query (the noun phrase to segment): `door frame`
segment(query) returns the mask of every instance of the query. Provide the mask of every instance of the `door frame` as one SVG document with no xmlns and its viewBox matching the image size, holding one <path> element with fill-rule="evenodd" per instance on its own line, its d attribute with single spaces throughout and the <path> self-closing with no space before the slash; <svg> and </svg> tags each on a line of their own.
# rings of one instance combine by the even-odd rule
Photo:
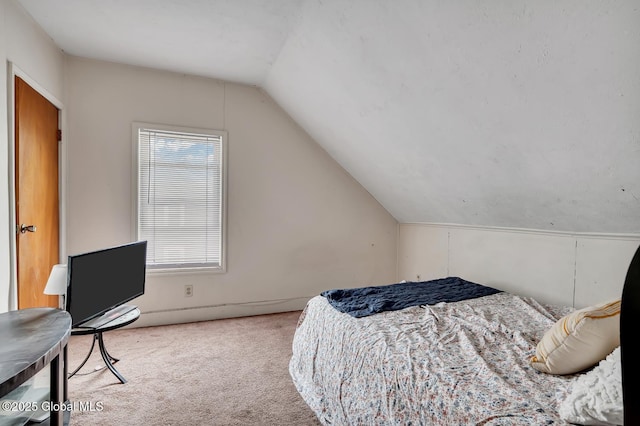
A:
<svg viewBox="0 0 640 426">
<path fill-rule="evenodd" d="M 7 93 L 9 101 L 8 110 L 8 118 L 9 140 L 8 146 L 9 170 L 9 217 L 10 245 L 9 249 L 10 257 L 9 309 L 10 310 L 17 310 L 18 304 L 17 279 L 16 214 L 15 173 L 16 169 L 15 156 L 15 78 L 19 77 L 51 103 L 58 109 L 58 127 L 62 132 L 62 137 L 58 144 L 58 181 L 59 203 L 59 264 L 67 257 L 66 250 L 66 190 L 67 160 L 66 137 L 67 133 L 66 124 L 66 114 L 63 103 L 35 80 L 12 62 L 8 62 L 8 88 Z"/>
</svg>

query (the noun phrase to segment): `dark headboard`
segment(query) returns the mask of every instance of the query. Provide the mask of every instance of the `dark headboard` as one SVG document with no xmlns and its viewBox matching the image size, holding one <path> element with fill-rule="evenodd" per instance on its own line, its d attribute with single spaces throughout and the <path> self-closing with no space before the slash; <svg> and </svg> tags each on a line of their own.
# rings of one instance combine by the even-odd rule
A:
<svg viewBox="0 0 640 426">
<path fill-rule="evenodd" d="M 624 413 L 624 425 L 640 425 L 640 351 L 638 341 L 634 342 L 634 328 L 636 337 L 640 334 L 637 330 L 640 326 L 640 248 L 638 248 L 632 260 L 627 273 L 623 289 L 621 305 L 620 325 L 621 358 Z"/>
</svg>

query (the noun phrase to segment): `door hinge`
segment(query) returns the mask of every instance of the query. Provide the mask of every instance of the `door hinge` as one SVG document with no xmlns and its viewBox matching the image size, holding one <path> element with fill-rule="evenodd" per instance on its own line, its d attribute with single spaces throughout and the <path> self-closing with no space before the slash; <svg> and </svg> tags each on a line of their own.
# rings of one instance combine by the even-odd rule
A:
<svg viewBox="0 0 640 426">
<path fill-rule="evenodd" d="M 62 140 L 62 132 L 59 128 L 57 131 L 57 140 L 60 141 Z"/>
</svg>

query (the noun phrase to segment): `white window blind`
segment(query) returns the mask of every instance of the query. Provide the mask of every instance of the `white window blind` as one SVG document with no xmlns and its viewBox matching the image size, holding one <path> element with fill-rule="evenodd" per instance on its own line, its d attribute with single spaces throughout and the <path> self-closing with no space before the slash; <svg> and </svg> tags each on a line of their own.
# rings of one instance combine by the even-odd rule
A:
<svg viewBox="0 0 640 426">
<path fill-rule="evenodd" d="M 139 240 L 147 240 L 147 263 L 150 268 L 184 268 L 207 267 L 222 268 L 223 252 L 223 163 L 224 134 L 176 131 L 137 126 L 138 159 L 137 200 L 137 231 Z"/>
</svg>

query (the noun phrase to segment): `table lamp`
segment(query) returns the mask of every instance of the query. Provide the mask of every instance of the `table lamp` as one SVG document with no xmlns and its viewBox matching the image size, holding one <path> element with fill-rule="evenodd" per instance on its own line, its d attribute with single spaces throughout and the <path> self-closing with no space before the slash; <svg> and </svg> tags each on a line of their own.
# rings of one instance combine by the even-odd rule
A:
<svg viewBox="0 0 640 426">
<path fill-rule="evenodd" d="M 48 279 L 47 283 L 43 292 L 48 295 L 55 295 L 62 296 L 59 299 L 59 308 L 64 310 L 64 297 L 66 296 L 67 280 L 67 264 L 55 264 L 52 268 L 51 272 Z"/>
</svg>

